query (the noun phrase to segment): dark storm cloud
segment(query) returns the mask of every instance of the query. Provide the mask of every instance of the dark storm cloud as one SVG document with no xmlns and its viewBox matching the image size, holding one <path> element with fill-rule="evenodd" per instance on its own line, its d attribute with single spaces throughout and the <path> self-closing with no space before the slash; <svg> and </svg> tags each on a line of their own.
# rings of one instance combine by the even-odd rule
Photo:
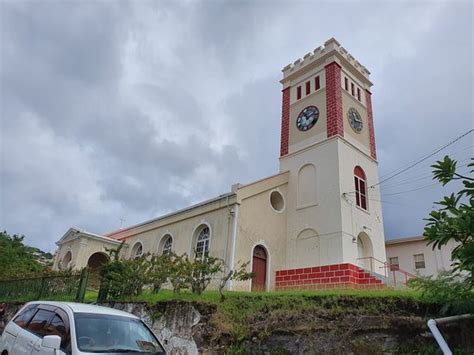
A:
<svg viewBox="0 0 474 355">
<path fill-rule="evenodd" d="M 1 177 L 0 226 L 10 232 L 26 234 L 29 243 L 51 250 L 54 243 L 72 224 L 99 233 L 118 228 L 122 217 L 127 225 L 136 223 L 227 191 L 232 183 L 251 181 L 278 172 L 278 163 L 281 102 L 280 69 L 333 36 L 372 72 L 376 133 L 381 175 L 388 173 L 472 127 L 472 5 L 468 2 L 398 3 L 260 2 L 181 2 L 171 1 L 149 2 L 5 2 L 0 3 L 1 49 Z M 394 194 L 430 184 L 429 161 L 418 168 L 382 186 L 386 235 L 390 237 L 421 233 L 423 219 L 443 190 L 431 187 L 410 193 Z M 472 154 L 472 140 L 462 142 L 448 151 L 461 158 Z"/>
</svg>

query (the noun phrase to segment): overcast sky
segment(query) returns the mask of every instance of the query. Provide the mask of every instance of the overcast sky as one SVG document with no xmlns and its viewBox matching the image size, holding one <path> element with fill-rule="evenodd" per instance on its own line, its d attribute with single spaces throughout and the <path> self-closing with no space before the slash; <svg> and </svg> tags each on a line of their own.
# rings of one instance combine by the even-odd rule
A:
<svg viewBox="0 0 474 355">
<path fill-rule="evenodd" d="M 50 251 L 55 249 L 54 243 L 73 225 L 99 234 L 142 221 L 229 191 L 231 184 L 249 182 L 278 172 L 281 101 L 281 68 L 334 37 L 357 59 L 371 71 L 375 126 L 380 172 L 383 176 L 444 144 L 473 127 L 473 6 L 470 1 L 430 2 L 403 1 L 304 2 L 288 1 L 10 1 L 0 0 L 0 90 L 1 138 L 0 227 L 11 233 L 24 234 L 28 243 Z M 432 184 L 429 165 L 434 158 L 381 185 L 386 239 L 420 234 L 433 202 L 450 190 Z M 434 157 L 449 153 L 464 163 L 473 153 L 473 134 Z"/>
</svg>

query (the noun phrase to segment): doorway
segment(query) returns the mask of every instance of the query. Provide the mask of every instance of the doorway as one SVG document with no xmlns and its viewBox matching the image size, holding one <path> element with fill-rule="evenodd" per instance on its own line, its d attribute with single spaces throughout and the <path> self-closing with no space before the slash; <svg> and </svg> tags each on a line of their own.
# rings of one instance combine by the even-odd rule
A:
<svg viewBox="0 0 474 355">
<path fill-rule="evenodd" d="M 252 278 L 252 282 L 251 291 L 266 291 L 267 267 L 267 253 L 264 247 L 259 245 L 254 248 L 253 255 L 252 272 L 254 273 L 254 277 Z"/>
</svg>

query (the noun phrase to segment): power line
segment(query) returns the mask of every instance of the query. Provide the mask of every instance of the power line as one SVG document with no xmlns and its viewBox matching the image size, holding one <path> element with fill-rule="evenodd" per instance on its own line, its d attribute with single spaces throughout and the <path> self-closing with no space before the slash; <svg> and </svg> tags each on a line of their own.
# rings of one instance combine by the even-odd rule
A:
<svg viewBox="0 0 474 355">
<path fill-rule="evenodd" d="M 417 188 L 409 190 L 392 193 L 386 194 L 381 194 L 384 196 L 388 196 L 397 195 L 410 192 L 416 191 L 430 187 L 437 185 L 439 185 L 439 183 L 437 182 L 431 184 Z"/>
<path fill-rule="evenodd" d="M 424 163 L 417 166 L 412 169 L 404 175 L 406 179 L 400 181 L 408 181 L 412 178 L 417 178 L 426 175 L 432 176 L 432 170 L 431 166 L 435 161 L 430 159 L 429 161 L 425 161 Z M 456 157 L 452 153 L 445 153 L 453 159 L 459 164 L 472 160 L 472 155 L 469 155 L 469 157 L 463 156 Z M 394 182 L 389 182 L 386 184 L 384 184 L 384 187 L 391 185 Z M 457 165 L 458 168 L 468 165 L 466 164 L 462 165 Z M 423 174 L 421 173 L 428 171 L 430 173 Z M 434 158 L 437 159 L 439 158 Z"/>
<path fill-rule="evenodd" d="M 424 174 L 419 177 L 415 176 L 412 178 L 404 180 L 401 181 L 393 184 L 384 185 L 384 189 L 390 189 L 397 186 L 409 184 L 418 181 L 425 180 L 429 178 L 433 179 L 433 174 L 431 171 L 430 173 Z M 467 166 L 469 163 L 456 167 L 459 169 Z M 463 162 L 469 160 L 471 160 L 471 158 L 463 160 L 458 162 Z M 458 172 L 462 174 L 467 173 L 468 171 L 464 172 Z"/>
<path fill-rule="evenodd" d="M 426 160 L 432 156 L 438 153 L 466 136 L 474 131 L 474 129 L 470 129 L 470 130 L 453 140 L 432 152 L 425 156 L 415 161 L 411 164 L 405 168 L 401 170 L 397 169 L 395 171 L 400 170 L 396 173 L 392 173 L 392 175 L 373 185 L 369 187 L 372 188 L 385 182 L 397 176 L 410 169 Z"/>
</svg>

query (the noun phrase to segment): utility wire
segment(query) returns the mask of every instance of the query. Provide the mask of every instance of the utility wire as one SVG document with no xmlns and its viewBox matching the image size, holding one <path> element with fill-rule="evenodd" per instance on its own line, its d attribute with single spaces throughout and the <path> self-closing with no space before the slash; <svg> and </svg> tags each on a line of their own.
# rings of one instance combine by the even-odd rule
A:
<svg viewBox="0 0 474 355">
<path fill-rule="evenodd" d="M 435 162 L 430 159 L 429 161 L 425 161 L 424 164 L 421 164 L 415 167 L 405 174 L 406 179 L 400 181 L 408 181 L 412 178 L 417 178 L 426 175 L 432 176 L 431 165 Z M 455 153 L 445 153 L 457 162 L 457 164 L 461 164 L 470 160 L 473 159 L 471 154 L 469 157 L 463 156 L 455 157 L 453 154 Z M 384 185 L 384 187 L 391 185 L 393 182 L 391 181 Z M 458 168 L 468 165 L 467 163 L 463 165 L 457 165 Z M 424 172 L 429 171 L 429 174 Z"/>
<path fill-rule="evenodd" d="M 424 174 L 419 177 L 414 176 L 413 178 L 404 180 L 401 181 L 393 184 L 384 185 L 384 189 L 390 189 L 397 186 L 409 184 L 413 182 L 424 180 L 428 179 L 429 178 L 433 179 L 433 173 L 431 172 L 432 173 Z M 457 168 L 461 168 L 465 167 L 470 164 L 468 163 L 457 167 Z M 462 174 L 464 173 L 468 173 L 468 171 L 466 172 L 458 172 Z M 466 159 L 469 160 L 471 159 Z"/>
<path fill-rule="evenodd" d="M 375 184 L 370 186 L 370 188 L 374 188 L 374 187 L 383 183 L 397 176 L 410 169 L 426 160 L 432 156 L 438 153 L 468 135 L 474 131 L 474 129 L 470 129 L 470 130 L 453 140 L 425 156 L 415 161 L 411 164 L 405 168 L 401 170 L 398 169 L 394 171 L 400 170 L 398 172 L 394 173 L 381 181 Z"/>
<path fill-rule="evenodd" d="M 403 191 L 393 193 L 383 194 L 381 195 L 386 196 L 388 196 L 397 195 L 410 192 L 416 191 L 430 187 L 432 187 L 439 184 L 440 183 L 436 182 L 431 184 L 417 188 Z"/>
</svg>

